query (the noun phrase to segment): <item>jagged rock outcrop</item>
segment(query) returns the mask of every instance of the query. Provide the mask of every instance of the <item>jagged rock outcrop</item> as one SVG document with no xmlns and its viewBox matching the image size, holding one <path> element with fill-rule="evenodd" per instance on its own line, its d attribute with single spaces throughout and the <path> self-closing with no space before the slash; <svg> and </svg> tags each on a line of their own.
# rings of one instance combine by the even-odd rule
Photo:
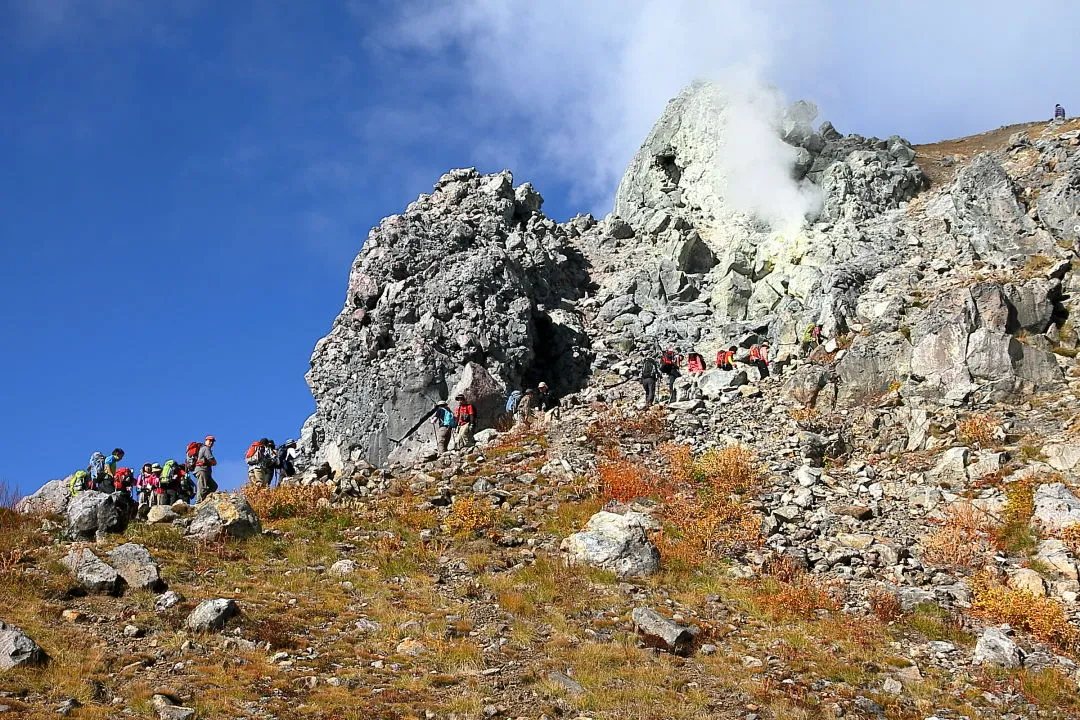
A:
<svg viewBox="0 0 1080 720">
<path fill-rule="evenodd" d="M 590 367 L 580 318 L 572 303 L 587 290 L 589 281 L 583 257 L 572 245 L 567 230 L 541 214 L 542 197 L 527 183 L 515 188 L 509 171 L 487 176 L 468 168 L 443 175 L 430 195 L 423 195 L 401 214 L 388 217 L 371 232 L 350 273 L 346 302 L 330 333 L 317 344 L 307 378 L 318 408 L 306 426 L 304 439 L 316 462 L 328 461 L 335 471 L 363 459 L 376 464 L 415 456 L 430 439 L 426 434 L 397 443 L 413 424 L 453 390 L 478 394 L 484 408 L 479 429 L 490 419 L 492 397 L 521 382 L 545 379 L 560 393 L 576 390 Z"/>
<path fill-rule="evenodd" d="M 738 346 L 742 363 L 751 345 L 768 341 L 775 368 L 793 369 L 787 392 L 806 406 L 828 410 L 894 394 L 901 413 L 925 429 L 926 403 L 957 407 L 976 400 L 1005 401 L 1065 384 L 1061 358 L 1080 349 L 1080 337 L 1067 319 L 1080 282 L 1072 276 L 1067 246 L 1080 224 L 1079 138 L 1068 133 L 1012 143 L 1006 152 L 979 154 L 930 187 L 916 149 L 899 136 L 883 139 L 841 134 L 806 101 L 783 108 L 766 95 L 748 98 L 699 82 L 673 98 L 629 166 L 617 191 L 614 212 L 600 223 L 585 214 L 560 225 L 542 216 L 540 195 L 527 183 L 515 189 L 509 172 L 484 176 L 473 170 L 452 170 L 400 215 L 388 217 L 372 232 L 351 269 L 346 305 L 315 350 L 308 379 L 318 406 L 302 432 L 310 468 L 325 464 L 350 483 L 365 462 L 377 466 L 414 459 L 432 447 L 427 428 L 406 439 L 404 434 L 440 400 L 463 392 L 479 407 L 478 431 L 491 424 L 507 391 L 545 379 L 560 395 L 576 390 L 661 348 L 700 352 L 709 361 L 721 347 Z M 720 401 L 760 378 L 752 367 L 745 376 L 711 374 L 679 381 L 688 398 Z M 817 323 L 827 341 L 806 361 L 808 329 Z"/>
</svg>

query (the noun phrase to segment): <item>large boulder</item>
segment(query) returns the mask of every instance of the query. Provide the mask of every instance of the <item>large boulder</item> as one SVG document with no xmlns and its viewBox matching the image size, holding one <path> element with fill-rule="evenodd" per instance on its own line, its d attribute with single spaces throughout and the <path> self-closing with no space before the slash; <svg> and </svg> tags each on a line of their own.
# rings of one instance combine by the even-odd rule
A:
<svg viewBox="0 0 1080 720">
<path fill-rule="evenodd" d="M 68 568 L 72 575 L 81 587 L 88 592 L 98 594 L 119 594 L 123 588 L 123 581 L 115 569 L 104 562 L 87 548 L 74 548 L 60 562 Z"/>
<path fill-rule="evenodd" d="M 391 461 L 410 462 L 430 449 L 430 436 L 421 432 L 405 438 L 407 431 L 460 383 L 473 386 L 483 371 L 500 389 L 546 380 L 559 395 L 578 390 L 588 372 L 590 343 L 579 335 L 582 325 L 570 303 L 589 290 L 587 262 L 570 244 L 569 230 L 543 217 L 536 191 L 515 192 L 510 172 L 484 176 L 472 168 L 444 174 L 430 194 L 420 196 L 403 214 L 389 217 L 370 233 L 352 267 L 344 305 L 329 334 L 316 344 L 307 378 L 317 406 L 302 433 L 305 455 L 315 466 L 327 461 L 336 472 L 362 459 L 379 466 Z M 484 399 L 492 394 L 490 383 L 484 380 Z"/>
<path fill-rule="evenodd" d="M 1073 494 L 1064 483 L 1057 482 L 1040 485 L 1034 495 L 1034 508 L 1033 521 L 1039 525 L 1045 533 L 1055 533 L 1067 527 L 1080 523 L 1080 498 Z"/>
<path fill-rule="evenodd" d="M 1016 668 L 1020 666 L 1022 658 L 1021 652 L 1017 645 L 1008 635 L 1009 629 L 1005 628 L 989 628 L 979 637 L 974 652 L 972 661 L 974 665 L 992 665 L 1005 668 Z"/>
<path fill-rule="evenodd" d="M 240 613 L 240 609 L 237 603 L 231 599 L 215 599 L 202 602 L 190 613 L 185 622 L 185 626 L 189 629 L 196 632 L 206 632 L 223 629 L 229 620 Z"/>
<path fill-rule="evenodd" d="M 70 491 L 71 475 L 67 478 L 54 480 L 48 482 L 32 494 L 22 498 L 15 504 L 15 511 L 24 514 L 42 514 L 59 515 L 64 513 L 71 498 Z"/>
<path fill-rule="evenodd" d="M 164 590 L 166 586 L 161 577 L 159 567 L 145 547 L 135 543 L 127 543 L 118 547 L 109 553 L 109 563 L 125 581 L 128 587 L 135 589 L 149 589 L 158 592 Z"/>
<path fill-rule="evenodd" d="M 211 540 L 228 538 L 241 539 L 261 533 L 261 522 L 243 495 L 235 493 L 214 493 L 196 508 L 194 516 L 185 533 L 187 537 L 199 540 Z"/>
<path fill-rule="evenodd" d="M 29 637 L 17 628 L 0 620 L 0 671 L 21 667 L 41 666 L 49 661 L 47 654 Z"/>
<path fill-rule="evenodd" d="M 696 385 L 704 398 L 715 400 L 722 396 L 726 390 L 732 390 L 748 383 L 746 372 L 738 370 L 725 371 L 718 369 L 711 369 L 696 377 Z"/>
<path fill-rule="evenodd" d="M 67 522 L 66 533 L 69 539 L 77 541 L 81 540 L 88 541 L 103 540 L 106 535 L 123 533 L 127 528 L 133 509 L 133 502 L 127 493 L 115 493 L 109 494 L 93 491 L 84 491 L 72 498 L 66 509 Z"/>
<path fill-rule="evenodd" d="M 658 572 L 660 561 L 659 552 L 647 536 L 647 531 L 656 528 L 656 521 L 646 515 L 635 512 L 618 514 L 602 511 L 590 518 L 584 531 L 576 533 L 563 540 L 561 550 L 567 553 L 570 562 L 590 565 L 612 571 L 622 577 L 644 576 Z"/>
</svg>

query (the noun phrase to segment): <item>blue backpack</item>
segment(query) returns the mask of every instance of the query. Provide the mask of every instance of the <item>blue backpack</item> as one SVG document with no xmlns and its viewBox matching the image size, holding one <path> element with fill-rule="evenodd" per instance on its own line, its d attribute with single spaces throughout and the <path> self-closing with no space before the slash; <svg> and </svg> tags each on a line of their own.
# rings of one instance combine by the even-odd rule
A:
<svg viewBox="0 0 1080 720">
<path fill-rule="evenodd" d="M 512 414 L 516 413 L 521 400 L 523 396 L 523 392 L 520 390 L 516 390 L 511 392 L 507 400 L 505 407 L 505 412 Z"/>
<path fill-rule="evenodd" d="M 457 427 L 458 423 L 456 417 L 452 411 L 445 407 L 438 407 L 439 419 L 440 427 L 452 428 Z"/>
<path fill-rule="evenodd" d="M 105 466 L 106 464 L 106 458 L 102 453 L 95 451 L 91 456 L 87 470 L 91 481 L 95 483 L 106 476 Z"/>
</svg>

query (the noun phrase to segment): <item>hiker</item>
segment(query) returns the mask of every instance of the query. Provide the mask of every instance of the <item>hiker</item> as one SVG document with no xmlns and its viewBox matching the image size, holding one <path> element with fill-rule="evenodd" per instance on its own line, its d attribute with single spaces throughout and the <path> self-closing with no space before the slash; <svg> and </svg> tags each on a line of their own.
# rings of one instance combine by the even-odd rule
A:
<svg viewBox="0 0 1080 720">
<path fill-rule="evenodd" d="M 209 495 L 217 490 L 218 486 L 213 477 L 213 468 L 217 463 L 212 450 L 213 446 L 216 442 L 216 437 L 208 435 L 199 449 L 196 457 L 195 472 L 197 480 L 197 489 L 196 502 L 201 503 Z"/>
<path fill-rule="evenodd" d="M 263 438 L 252 443 L 245 457 L 248 468 L 248 478 L 249 482 L 268 489 L 272 482 L 276 461 L 276 455 L 273 442 L 267 438 Z"/>
<path fill-rule="evenodd" d="M 171 505 L 179 499 L 181 495 L 181 490 L 182 480 L 185 474 L 184 466 L 176 460 L 168 460 L 163 467 L 160 479 L 164 497 L 163 498 L 164 504 Z"/>
<path fill-rule="evenodd" d="M 297 440 L 293 439 L 289 439 L 278 449 L 276 463 L 278 474 L 278 485 L 280 486 L 285 478 L 291 477 L 296 474 L 295 461 L 298 456 L 297 445 Z"/>
<path fill-rule="evenodd" d="M 803 353 L 808 356 L 817 347 L 821 345 L 822 324 L 812 324 L 807 327 L 802 340 Z"/>
<path fill-rule="evenodd" d="M 117 464 L 126 456 L 122 448 L 115 448 L 105 461 L 105 472 L 110 478 L 114 478 L 117 471 Z"/>
<path fill-rule="evenodd" d="M 559 419 L 561 406 L 557 397 L 551 392 L 549 387 L 546 382 L 539 382 L 536 395 L 538 407 L 543 414 L 545 426 L 553 421 Z"/>
<path fill-rule="evenodd" d="M 660 372 L 666 376 L 666 380 L 668 392 L 667 402 L 670 403 L 676 402 L 677 397 L 674 385 L 677 379 L 680 375 L 678 367 L 682 360 L 682 356 L 677 356 L 673 350 L 667 350 L 662 353 L 660 363 Z"/>
<path fill-rule="evenodd" d="M 761 378 L 768 377 L 769 373 L 768 344 L 763 343 L 760 345 L 752 345 L 750 349 L 750 363 L 759 369 Z"/>
<path fill-rule="evenodd" d="M 721 349 L 717 354 L 716 359 L 716 367 L 723 371 L 731 371 L 735 370 L 735 357 L 737 349 L 736 346 L 732 346 L 726 350 Z"/>
<path fill-rule="evenodd" d="M 515 414 L 515 425 L 526 425 L 530 423 L 532 419 L 534 409 L 538 403 L 537 390 L 530 388 L 523 393 L 518 402 Z"/>
<path fill-rule="evenodd" d="M 455 414 L 457 423 L 456 427 L 454 444 L 456 449 L 460 450 L 468 447 L 472 447 L 474 443 L 473 436 L 473 432 L 475 417 L 475 409 L 473 405 L 467 401 L 464 394 L 456 396 L 455 400 L 459 403 Z"/>
<path fill-rule="evenodd" d="M 126 467 L 121 467 L 116 470 L 113 480 L 114 491 L 124 493 L 130 498 L 132 489 L 134 485 L 135 479 L 132 470 Z"/>
<path fill-rule="evenodd" d="M 137 516 L 145 519 L 154 498 L 154 491 L 157 485 L 158 479 L 152 476 L 152 463 L 146 463 L 142 466 L 142 470 L 136 481 L 136 488 L 138 508 L 137 512 Z"/>
<path fill-rule="evenodd" d="M 196 488 L 193 473 L 189 472 L 184 465 L 179 465 L 177 471 L 177 487 L 175 491 L 177 497 L 173 500 L 179 500 L 188 505 L 196 494 Z"/>
<path fill-rule="evenodd" d="M 1057 120 L 1059 119 L 1064 120 L 1066 116 L 1065 109 L 1060 104 L 1056 104 L 1054 111 L 1054 119 Z"/>
<path fill-rule="evenodd" d="M 164 476 L 164 469 L 162 465 L 156 462 L 151 464 L 151 470 L 150 475 L 152 479 L 153 487 L 153 496 L 150 504 L 154 506 L 168 505 L 169 491 L 166 480 Z"/>
<path fill-rule="evenodd" d="M 705 371 L 705 365 L 704 358 L 699 354 L 695 352 L 691 352 L 687 354 L 688 372 L 693 374 L 702 373 Z"/>
<path fill-rule="evenodd" d="M 643 360 L 642 364 L 640 381 L 643 387 L 645 394 L 645 403 L 646 407 L 650 407 L 655 398 L 656 384 L 657 378 L 659 374 L 659 369 L 657 363 L 653 358 L 646 356 Z"/>
<path fill-rule="evenodd" d="M 453 435 L 453 431 L 457 423 L 455 414 L 449 409 L 447 401 L 444 400 L 437 403 L 435 413 L 432 420 L 435 431 L 436 442 L 439 455 L 445 454 L 448 450 L 450 441 Z"/>
</svg>

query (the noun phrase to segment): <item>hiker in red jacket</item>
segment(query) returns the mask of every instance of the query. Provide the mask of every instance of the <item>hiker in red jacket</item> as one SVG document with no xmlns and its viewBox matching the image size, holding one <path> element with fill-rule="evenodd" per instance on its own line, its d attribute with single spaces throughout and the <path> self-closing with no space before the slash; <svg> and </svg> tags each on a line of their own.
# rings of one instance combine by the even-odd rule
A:
<svg viewBox="0 0 1080 720">
<path fill-rule="evenodd" d="M 455 413 L 457 424 L 455 435 L 454 448 L 458 450 L 473 446 L 474 442 L 473 437 L 473 432 L 475 417 L 475 409 L 473 405 L 469 403 L 464 395 L 459 395 L 454 399 L 459 403 Z"/>
<path fill-rule="evenodd" d="M 769 377 L 769 368 L 768 345 L 764 343 L 760 345 L 753 345 L 750 350 L 750 363 L 759 369 L 761 378 Z"/>
</svg>

